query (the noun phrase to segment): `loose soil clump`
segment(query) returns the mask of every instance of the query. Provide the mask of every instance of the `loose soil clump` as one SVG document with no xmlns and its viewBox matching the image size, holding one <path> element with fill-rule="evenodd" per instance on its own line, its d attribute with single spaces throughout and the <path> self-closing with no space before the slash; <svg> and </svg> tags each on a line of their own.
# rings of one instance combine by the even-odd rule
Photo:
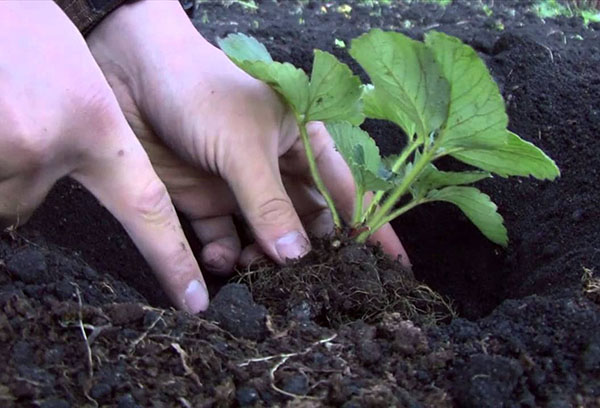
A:
<svg viewBox="0 0 600 408">
<path fill-rule="evenodd" d="M 46 407 L 116 406 L 120 407 L 321 406 L 368 407 L 600 407 L 600 232 L 595 221 L 600 218 L 598 179 L 600 166 L 600 26 L 571 18 L 541 19 L 531 12 L 532 0 L 498 0 L 484 9 L 478 1 L 454 0 L 450 6 L 417 2 L 276 2 L 257 1 L 258 8 L 246 8 L 239 2 L 201 2 L 195 13 L 195 25 L 209 41 L 235 31 L 251 34 L 266 44 L 276 59 L 309 69 L 313 47 L 329 51 L 359 70 L 340 45 L 373 27 L 398 30 L 418 39 L 431 28 L 456 36 L 475 48 L 490 68 L 506 100 L 511 129 L 555 158 L 563 176 L 553 183 L 522 179 L 488 179 L 479 186 L 497 202 L 510 234 L 511 244 L 505 251 L 488 242 L 458 211 L 445 204 L 427 205 L 403 216 L 394 226 L 412 258 L 414 276 L 380 254 L 379 250 L 331 240 L 315 241 L 315 252 L 300 262 L 280 268 L 267 265 L 243 272 L 230 283 L 213 280 L 211 309 L 199 317 L 172 310 L 148 268 L 116 221 L 80 186 L 67 180 L 60 183 L 27 226 L 0 235 L 0 406 Z M 373 120 L 365 125 L 386 154 L 399 149 L 397 129 Z M 459 314 L 453 316 L 446 302 Z"/>
</svg>

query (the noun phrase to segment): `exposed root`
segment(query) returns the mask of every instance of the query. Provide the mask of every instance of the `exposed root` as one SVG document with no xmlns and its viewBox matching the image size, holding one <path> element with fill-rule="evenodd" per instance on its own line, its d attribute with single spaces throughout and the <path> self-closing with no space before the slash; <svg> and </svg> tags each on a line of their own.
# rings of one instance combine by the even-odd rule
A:
<svg viewBox="0 0 600 408">
<path fill-rule="evenodd" d="M 88 373 L 88 377 L 85 385 L 83 391 L 85 397 L 96 407 L 98 406 L 98 402 L 89 395 L 89 386 L 91 385 L 94 373 L 93 356 L 90 344 L 90 341 L 87 335 L 83 321 L 83 304 L 81 296 L 80 290 L 77 284 L 70 282 L 75 288 L 78 301 L 78 324 L 83 337 L 86 350 Z"/>
<path fill-rule="evenodd" d="M 90 342 L 87 335 L 83 321 L 83 311 L 82 313 L 83 306 L 80 292 L 79 287 L 75 285 L 76 293 L 77 296 L 79 309 L 78 310 L 78 322 L 82 336 L 84 340 L 86 350 L 88 371 L 88 378 L 91 380 L 93 377 L 93 362 L 92 351 L 90 346 Z"/>
<path fill-rule="evenodd" d="M 277 386 L 276 383 L 275 375 L 278 369 L 284 365 L 290 358 L 307 354 L 313 350 L 317 346 L 323 344 L 327 345 L 337 337 L 337 333 L 336 333 L 326 338 L 313 343 L 302 351 L 294 353 L 286 353 L 250 359 L 238 364 L 238 367 L 244 367 L 250 364 L 260 362 L 266 362 L 271 360 L 280 359 L 277 363 L 273 365 L 269 371 L 270 385 L 273 390 L 283 395 L 296 399 L 306 399 L 319 400 L 322 398 L 295 394 L 282 389 Z"/>
<path fill-rule="evenodd" d="M 187 375 L 192 378 L 198 387 L 201 388 L 203 387 L 202 383 L 199 377 L 191 367 L 188 363 L 188 355 L 178 343 L 171 343 L 171 347 L 175 349 L 179 355 L 181 360 L 182 365 L 186 374 Z"/>
<path fill-rule="evenodd" d="M 136 346 L 142 341 L 143 341 L 150 332 L 162 318 L 165 311 L 164 310 L 160 310 L 159 316 L 155 319 L 145 332 L 144 332 L 137 338 L 131 343 L 129 350 L 129 354 L 132 354 L 135 350 Z"/>
<path fill-rule="evenodd" d="M 589 299 L 598 304 L 600 304 L 600 278 L 594 276 L 594 270 L 590 268 L 582 267 L 584 272 L 581 279 L 583 286 L 583 292 Z"/>
</svg>

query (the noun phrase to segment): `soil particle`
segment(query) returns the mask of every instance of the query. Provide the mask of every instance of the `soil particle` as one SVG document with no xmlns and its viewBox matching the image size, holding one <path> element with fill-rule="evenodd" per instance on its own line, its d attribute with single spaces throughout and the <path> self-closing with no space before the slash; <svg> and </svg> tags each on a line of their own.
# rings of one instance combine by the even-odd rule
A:
<svg viewBox="0 0 600 408">
<path fill-rule="evenodd" d="M 590 371 L 600 372 L 600 339 L 596 338 L 596 339 L 590 342 L 585 348 L 580 358 L 580 366 L 586 371 Z"/>
<path fill-rule="evenodd" d="M 9 272 L 25 283 L 33 283 L 43 281 L 47 268 L 46 260 L 43 254 L 34 248 L 29 247 L 21 250 L 12 255 L 6 262 Z"/>
<path fill-rule="evenodd" d="M 63 399 L 50 398 L 41 402 L 39 405 L 40 408 L 70 408 L 71 404 L 67 401 Z"/>
<path fill-rule="evenodd" d="M 259 395 L 256 389 L 252 387 L 246 386 L 242 386 L 237 388 L 236 393 L 236 400 L 238 404 L 242 407 L 252 406 L 258 401 Z"/>
<path fill-rule="evenodd" d="M 107 311 L 113 325 L 122 325 L 135 322 L 140 319 L 144 318 L 146 315 L 150 315 L 143 307 L 141 304 L 135 303 L 124 303 L 118 304 L 109 305 Z M 149 318 L 152 319 L 152 316 Z"/>
<path fill-rule="evenodd" d="M 399 352 L 403 355 L 408 356 L 420 353 L 425 353 L 428 349 L 428 341 L 425 335 L 420 328 L 416 327 L 411 321 L 403 321 L 399 323 L 397 330 L 394 333 L 394 339 L 392 344 L 393 350 Z"/>
<path fill-rule="evenodd" d="M 245 285 L 237 284 L 228 284 L 222 288 L 212 301 L 210 306 L 206 314 L 206 318 L 213 321 L 218 322 L 220 326 L 234 335 L 243 338 L 260 341 L 264 339 L 268 334 L 268 330 L 266 325 L 267 319 L 267 309 L 263 306 L 255 303 L 248 289 Z"/>
<path fill-rule="evenodd" d="M 90 396 L 94 399 L 101 403 L 105 402 L 109 402 L 109 398 L 111 397 L 112 392 L 112 388 L 109 384 L 105 383 L 97 383 L 91 388 L 90 392 Z"/>
<path fill-rule="evenodd" d="M 523 374 L 523 370 L 519 362 L 515 360 L 499 356 L 493 356 L 482 354 L 472 356 L 468 364 L 463 369 L 457 369 L 457 379 L 454 385 L 454 394 L 460 406 L 477 408 L 478 407 L 485 408 L 500 407 L 505 406 L 505 401 L 510 400 L 513 393 Z"/>
<path fill-rule="evenodd" d="M 292 394 L 301 396 L 308 394 L 309 386 L 308 379 L 305 375 L 297 374 L 298 375 L 293 375 L 286 378 L 282 383 L 282 389 Z"/>
<path fill-rule="evenodd" d="M 118 399 L 117 403 L 117 407 L 120 408 L 137 408 L 140 406 L 136 404 L 134 397 L 130 394 L 125 394 Z"/>
</svg>

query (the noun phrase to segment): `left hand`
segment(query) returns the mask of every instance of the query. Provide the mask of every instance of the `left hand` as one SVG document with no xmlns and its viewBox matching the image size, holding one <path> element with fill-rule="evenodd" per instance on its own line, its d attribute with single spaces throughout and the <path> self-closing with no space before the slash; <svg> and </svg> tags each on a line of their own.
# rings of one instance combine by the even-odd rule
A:
<svg viewBox="0 0 600 408">
<path fill-rule="evenodd" d="M 160 2 L 143 0 L 122 6 L 105 19 L 88 37 L 88 45 L 112 87 L 129 123 L 149 155 L 157 173 L 166 185 L 174 204 L 191 220 L 193 228 L 204 246 L 200 260 L 209 271 L 228 274 L 236 263 L 247 264 L 263 253 L 281 263 L 304 255 L 310 248 L 305 228 L 317 235 L 332 231 L 331 217 L 323 199 L 313 187 L 306 158 L 293 115 L 270 88 L 241 71 L 218 49 L 209 44 L 196 30 L 176 1 Z M 322 123 L 311 123 L 308 128 L 320 171 L 342 215 L 348 219 L 353 212 L 354 183 L 350 172 Z M 386 225 L 373 235 L 372 240 L 380 242 L 386 252 L 395 257 L 400 255 L 405 265 L 409 265 L 404 249 L 391 227 Z M 258 243 L 242 249 L 232 218 L 240 210 Z"/>
</svg>

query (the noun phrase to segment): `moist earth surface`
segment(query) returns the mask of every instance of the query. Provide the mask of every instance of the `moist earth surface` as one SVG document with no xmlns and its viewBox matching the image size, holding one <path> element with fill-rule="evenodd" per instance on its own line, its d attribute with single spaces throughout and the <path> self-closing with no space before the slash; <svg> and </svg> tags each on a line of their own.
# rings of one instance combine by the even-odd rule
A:
<svg viewBox="0 0 600 408">
<path fill-rule="evenodd" d="M 433 2 L 334 1 L 262 1 L 252 2 L 201 2 L 189 11 L 198 30 L 211 42 L 232 32 L 249 33 L 265 43 L 274 58 L 309 70 L 314 47 L 331 52 L 366 78 L 341 45 L 373 27 L 401 31 L 418 40 L 431 28 L 454 35 L 475 48 L 489 67 L 505 98 L 511 130 L 542 148 L 561 168 L 561 178 L 554 182 L 494 178 L 479 185 L 497 203 L 509 231 L 510 245 L 505 250 L 487 241 L 456 209 L 442 203 L 415 209 L 393 224 L 411 256 L 414 273 L 409 273 L 374 249 L 334 240 L 315 241 L 315 251 L 304 260 L 285 267 L 262 264 L 227 282 L 211 279 L 212 301 L 209 311 L 199 317 L 172 310 L 142 258 L 114 219 L 80 186 L 68 180 L 61 181 L 27 226 L 1 234 L 0 248 L 0 406 L 70 407 L 89 406 L 148 407 L 257 406 L 556 407 L 600 407 L 600 233 L 596 223 L 600 216 L 598 185 L 600 162 L 600 25 L 573 18 L 540 19 L 533 11 L 533 1 L 508 0 L 489 2 L 455 0 L 445 7 Z M 399 130 L 373 120 L 365 125 L 386 155 L 401 149 Z M 458 164 L 446 161 L 441 167 L 454 168 Z"/>
</svg>

